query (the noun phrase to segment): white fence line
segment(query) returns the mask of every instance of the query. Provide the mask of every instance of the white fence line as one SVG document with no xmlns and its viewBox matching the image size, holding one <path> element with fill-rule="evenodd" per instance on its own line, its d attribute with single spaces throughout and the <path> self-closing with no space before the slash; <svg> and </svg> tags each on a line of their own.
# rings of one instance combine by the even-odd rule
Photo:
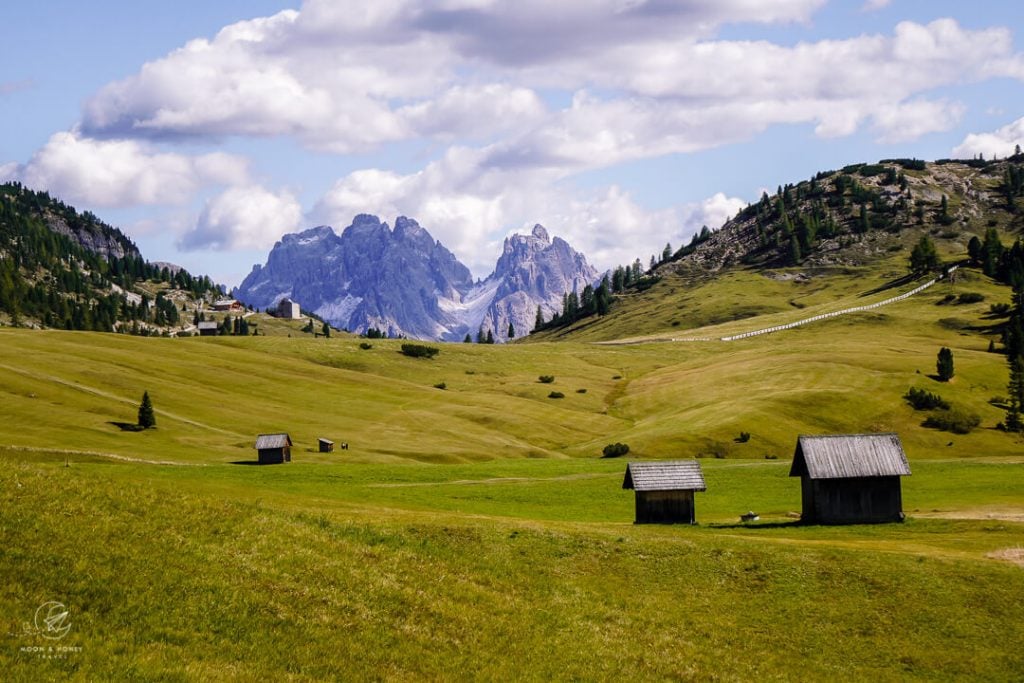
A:
<svg viewBox="0 0 1024 683">
<path fill-rule="evenodd" d="M 732 341 L 787 330 L 810 323 L 843 315 L 871 310 L 906 299 L 926 289 L 956 270 L 958 266 L 951 266 L 945 273 L 903 294 L 872 304 L 845 309 L 815 316 L 787 324 L 762 329 L 731 336 L 721 337 L 719 341 Z M 675 341 L 699 341 L 707 339 L 690 338 L 686 339 L 672 340 Z"/>
</svg>

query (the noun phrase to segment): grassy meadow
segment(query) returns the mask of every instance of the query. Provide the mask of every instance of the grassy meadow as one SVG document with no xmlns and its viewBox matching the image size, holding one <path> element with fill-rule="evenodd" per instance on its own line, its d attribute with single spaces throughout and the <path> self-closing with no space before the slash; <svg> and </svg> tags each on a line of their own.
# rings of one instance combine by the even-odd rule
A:
<svg viewBox="0 0 1024 683">
<path fill-rule="evenodd" d="M 898 294 L 895 290 L 859 296 L 875 284 L 832 281 L 821 292 L 751 320 L 666 322 L 636 344 L 595 344 L 579 339 L 506 345 L 445 344 L 433 361 L 404 357 L 399 342 L 309 335 L 172 339 L 0 328 L 0 662 L 5 680 L 399 680 L 442 679 L 1013 680 L 1024 667 L 1024 442 L 994 428 L 1004 413 L 989 400 L 1006 392 L 1005 358 L 987 350 L 994 323 L 987 310 L 1006 292 L 974 272 L 877 311 L 732 343 L 663 341 L 759 328 Z M 798 433 L 898 431 L 914 471 L 904 482 L 905 524 L 845 527 L 799 526 L 799 482 L 787 473 Z M 627 459 L 701 457 L 709 490 L 696 496 L 698 526 L 633 526 L 633 493 L 620 489 Z M 910 386 L 927 389 L 980 416 L 982 425 L 966 436 L 933 430 L 901 397 Z M 72 627 L 55 658 L 31 648 L 52 643 L 24 632 L 38 607 L 51 599 L 68 606 Z M 296 445 L 289 465 L 251 468 L 256 434 L 287 430 Z M 760 277 L 769 289 L 803 286 L 740 271 L 702 305 L 723 308 Z M 158 427 L 142 432 L 130 430 L 143 390 L 153 398 Z M 948 384 L 931 379 L 940 346 L 953 349 L 956 375 Z M 619 440 L 632 446 L 627 458 L 600 459 L 602 446 Z M 351 447 L 330 455 L 313 452 L 321 435 Z M 983 302 L 962 305 L 943 301 L 966 291 L 984 294 Z M 756 524 L 738 523 L 748 509 L 762 515 Z"/>
</svg>

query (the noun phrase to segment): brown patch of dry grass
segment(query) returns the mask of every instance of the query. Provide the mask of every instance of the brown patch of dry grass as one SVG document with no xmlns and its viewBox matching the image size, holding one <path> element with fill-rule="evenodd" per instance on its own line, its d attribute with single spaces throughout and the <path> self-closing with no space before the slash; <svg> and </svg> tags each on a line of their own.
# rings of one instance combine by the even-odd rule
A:
<svg viewBox="0 0 1024 683">
<path fill-rule="evenodd" d="M 1018 546 L 1014 547 L 1006 548 L 989 553 L 985 556 L 997 560 L 1010 562 L 1018 565 L 1024 567 L 1024 547 Z"/>
</svg>

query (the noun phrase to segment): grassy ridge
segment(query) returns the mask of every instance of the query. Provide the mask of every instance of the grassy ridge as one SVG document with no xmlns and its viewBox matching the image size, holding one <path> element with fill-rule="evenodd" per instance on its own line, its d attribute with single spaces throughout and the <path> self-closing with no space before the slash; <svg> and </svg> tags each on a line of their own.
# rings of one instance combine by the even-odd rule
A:
<svg viewBox="0 0 1024 683">
<path fill-rule="evenodd" d="M 913 458 L 1012 454 L 1020 451 L 1020 439 L 992 429 L 1004 413 L 989 400 L 1006 393 L 1005 359 L 986 350 L 999 320 L 988 317 L 988 305 L 1001 301 L 1006 289 L 974 273 L 965 273 L 957 284 L 942 283 L 913 298 L 874 311 L 837 318 L 785 332 L 734 342 L 655 343 L 612 346 L 581 343 L 489 345 L 446 344 L 434 361 L 404 357 L 395 341 L 379 340 L 367 351 L 353 338 L 293 338 L 135 339 L 119 336 L 0 329 L 0 389 L 9 419 L 0 424 L 0 445 L 96 451 L 153 460 L 233 461 L 251 459 L 255 434 L 276 431 L 291 432 L 299 456 L 318 462 L 338 457 L 309 453 L 319 435 L 352 444 L 345 458 L 368 462 L 407 460 L 461 462 L 511 457 L 596 456 L 607 442 L 625 441 L 641 457 L 709 456 L 754 457 L 789 455 L 797 433 L 898 431 Z M 931 390 L 982 418 L 981 428 L 964 437 L 921 427 L 925 415 L 908 407 L 901 397 L 911 386 Z M 151 392 L 160 429 L 142 434 L 121 432 L 115 422 L 132 422 L 143 389 Z M 823 305 L 698 331 L 711 334 L 784 322 L 818 313 Z M 942 345 L 953 349 L 957 374 L 951 383 L 934 382 L 935 353 Z M 963 305 L 941 303 L 964 292 L 981 293 L 984 301 Z M 741 430 L 753 434 L 748 444 L 733 442 Z M 554 386 L 536 381 L 545 373 L 557 376 Z M 548 399 L 551 389 L 564 393 L 565 399 Z"/>
<path fill-rule="evenodd" d="M 619 490 L 622 463 L 523 460 L 441 467 L 422 465 L 299 465 L 287 468 L 191 467 L 47 462 L 0 454 L 0 502 L 3 506 L 0 603 L 4 632 L 14 633 L 45 600 L 60 599 L 73 610 L 73 630 L 66 642 L 83 650 L 54 662 L 16 651 L 26 636 L 4 639 L 11 680 L 69 676 L 81 680 L 116 677 L 216 680 L 433 677 L 454 675 L 492 679 L 643 678 L 692 677 L 731 680 L 838 677 L 935 680 L 1004 677 L 1024 666 L 1024 571 L 984 554 L 1024 542 L 1020 522 L 914 519 L 899 526 L 830 528 L 778 526 L 740 527 L 726 522 L 725 509 L 756 495 L 769 501 L 798 489 L 778 464 L 708 462 L 709 493 L 698 499 L 698 514 L 713 521 L 696 528 L 632 526 L 628 492 Z M 974 508 L 988 486 L 1008 496 L 1021 479 L 1009 480 L 1013 465 L 977 462 L 916 465 L 907 496 L 953 508 Z M 457 488 L 489 491 L 461 501 L 460 512 L 450 510 Z M 966 487 L 941 487 L 952 472 Z"/>
</svg>

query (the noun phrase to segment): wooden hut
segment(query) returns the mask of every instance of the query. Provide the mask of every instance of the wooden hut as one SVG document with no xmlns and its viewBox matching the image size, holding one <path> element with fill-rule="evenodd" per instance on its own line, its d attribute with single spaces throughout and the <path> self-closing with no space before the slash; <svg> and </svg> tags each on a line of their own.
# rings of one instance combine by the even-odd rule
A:
<svg viewBox="0 0 1024 683">
<path fill-rule="evenodd" d="M 324 453 L 329 453 L 334 451 L 334 442 L 325 438 L 319 438 L 318 441 L 319 448 L 319 452 Z"/>
<path fill-rule="evenodd" d="M 633 489 L 635 493 L 635 523 L 695 523 L 694 491 L 706 491 L 706 486 L 699 463 L 695 459 L 682 461 L 634 462 L 627 465 L 622 489 Z"/>
<path fill-rule="evenodd" d="M 290 451 L 292 444 L 290 437 L 287 433 L 278 433 L 276 434 L 262 434 L 258 436 L 255 447 L 259 451 L 259 464 L 276 464 L 286 462 L 290 462 Z"/>
<path fill-rule="evenodd" d="M 900 477 L 912 474 L 898 435 L 891 433 L 873 434 L 799 436 L 790 473 L 790 477 L 801 477 L 802 491 L 802 522 L 822 524 L 845 524 L 895 522 L 904 520 Z"/>
<path fill-rule="evenodd" d="M 200 336 L 217 336 L 219 333 L 220 325 L 215 321 L 200 321 L 197 326 Z"/>
</svg>

